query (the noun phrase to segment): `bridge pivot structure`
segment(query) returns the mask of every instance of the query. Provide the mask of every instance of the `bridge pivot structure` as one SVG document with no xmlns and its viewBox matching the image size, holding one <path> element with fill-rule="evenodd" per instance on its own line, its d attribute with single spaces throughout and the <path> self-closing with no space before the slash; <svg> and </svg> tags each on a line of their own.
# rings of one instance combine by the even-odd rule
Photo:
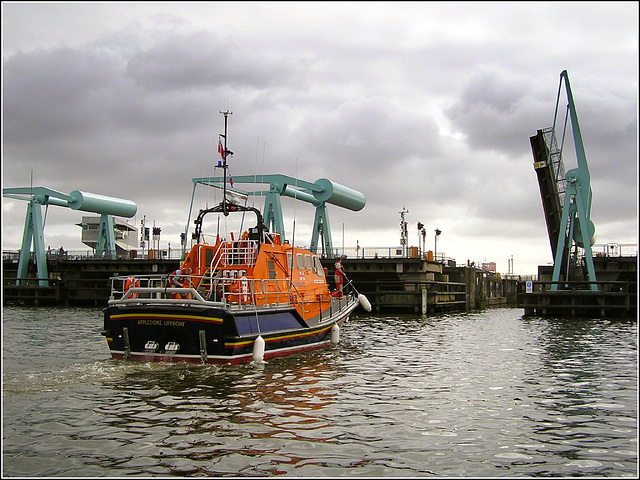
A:
<svg viewBox="0 0 640 480">
<path fill-rule="evenodd" d="M 48 275 L 45 251 L 44 230 L 48 208 L 51 205 L 100 214 L 101 218 L 95 256 L 99 258 L 114 258 L 116 250 L 113 215 L 130 218 L 136 214 L 137 208 L 136 204 L 129 200 L 120 199 L 76 190 L 67 194 L 45 187 L 18 187 L 3 189 L 3 197 L 28 201 L 19 260 L 17 278 L 22 279 L 27 277 L 28 266 L 32 244 L 35 257 L 39 282 L 39 286 L 48 286 Z M 42 215 L 42 206 L 46 206 L 45 215 Z"/>
<path fill-rule="evenodd" d="M 280 234 L 282 241 L 286 241 L 286 237 L 281 202 L 281 196 L 285 196 L 309 203 L 316 207 L 310 250 L 317 254 L 318 246 L 322 248 L 322 255 L 328 258 L 333 258 L 333 248 L 330 223 L 326 203 L 346 208 L 353 211 L 358 211 L 365 207 L 366 201 L 365 197 L 362 193 L 324 178 L 317 180 L 313 183 L 282 174 L 270 174 L 266 175 L 233 176 L 233 184 L 269 184 L 269 190 L 245 191 L 234 187 L 233 191 L 243 195 L 264 196 L 265 200 L 263 214 L 265 225 L 272 231 Z M 197 185 L 204 185 L 223 189 L 224 178 L 216 177 L 192 178 L 194 185 L 189 213 L 189 217 L 185 231 L 185 239 L 187 234 L 191 215 L 191 211 Z"/>
<path fill-rule="evenodd" d="M 591 246 L 595 243 L 595 226 L 590 218 L 592 202 L 592 193 L 589 170 L 580 127 L 567 71 L 561 73 L 554 116 L 553 127 L 538 131 L 537 135 L 530 138 L 534 160 L 534 164 L 537 174 L 554 262 L 551 291 L 556 291 L 561 280 L 587 280 L 590 284 L 590 289 L 594 291 L 598 290 Z M 567 129 L 567 125 L 570 120 L 577 162 L 577 167 L 565 172 L 562 157 Z M 562 134 L 559 140 L 556 134 L 556 130 L 563 83 L 566 89 L 567 103 Z M 583 250 L 582 258 L 578 258 L 578 248 Z M 578 263 L 584 260 L 584 266 Z"/>
</svg>

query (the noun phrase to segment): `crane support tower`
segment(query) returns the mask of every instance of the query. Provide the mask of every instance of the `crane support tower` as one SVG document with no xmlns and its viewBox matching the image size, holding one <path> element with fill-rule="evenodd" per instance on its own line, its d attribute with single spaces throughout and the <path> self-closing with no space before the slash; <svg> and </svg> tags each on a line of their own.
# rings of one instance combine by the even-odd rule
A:
<svg viewBox="0 0 640 480">
<path fill-rule="evenodd" d="M 282 174 L 270 174 L 266 175 L 233 176 L 233 184 L 269 184 L 269 190 L 244 191 L 234 187 L 235 191 L 243 195 L 265 196 L 263 215 L 265 225 L 273 231 L 279 233 L 284 242 L 286 238 L 280 196 L 286 196 L 312 204 L 316 207 L 310 250 L 316 254 L 319 244 L 322 248 L 322 254 L 329 258 L 333 258 L 333 248 L 329 218 L 326 203 L 336 205 L 354 211 L 358 211 L 365 207 L 366 201 L 365 197 L 362 193 L 324 178 L 319 179 L 312 183 Z M 196 188 L 200 184 L 220 188 L 225 185 L 225 178 L 215 177 L 205 177 L 203 178 L 193 178 L 193 190 L 190 209 L 185 234 L 185 239 L 188 231 Z"/>
<path fill-rule="evenodd" d="M 116 252 L 113 215 L 130 218 L 136 214 L 137 208 L 136 204 L 129 200 L 120 199 L 76 190 L 67 194 L 45 187 L 18 187 L 3 189 L 3 196 L 12 199 L 24 200 L 28 202 L 18 266 L 17 282 L 26 277 L 32 243 L 34 251 L 39 282 L 39 286 L 48 286 L 48 273 L 45 253 L 44 230 L 49 205 L 65 207 L 77 210 L 101 214 L 96 251 L 96 257 L 112 257 Z M 42 212 L 42 205 L 46 206 L 44 218 Z"/>
<path fill-rule="evenodd" d="M 589 170 L 576 110 L 567 71 L 561 73 L 554 116 L 553 127 L 538 131 L 536 135 L 530 138 L 534 160 L 554 263 L 551 290 L 556 291 L 561 280 L 585 280 L 590 282 L 590 290 L 597 290 L 595 270 L 591 246 L 595 243 L 595 227 L 590 218 L 592 199 L 592 193 Z M 568 121 L 570 121 L 577 162 L 577 167 L 565 172 L 562 157 Z M 559 139 L 556 133 L 558 114 L 563 84 L 566 90 L 567 102 L 562 134 Z M 583 255 L 579 255 L 579 249 L 583 250 Z"/>
</svg>

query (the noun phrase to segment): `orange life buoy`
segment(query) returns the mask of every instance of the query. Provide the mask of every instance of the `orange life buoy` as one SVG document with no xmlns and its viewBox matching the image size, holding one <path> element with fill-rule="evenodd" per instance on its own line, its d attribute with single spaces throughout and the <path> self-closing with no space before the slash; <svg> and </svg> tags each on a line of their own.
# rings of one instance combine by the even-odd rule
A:
<svg viewBox="0 0 640 480">
<path fill-rule="evenodd" d="M 131 276 L 129 277 L 128 277 L 125 283 L 125 293 L 129 291 L 129 289 L 135 287 L 139 287 L 139 282 L 135 277 Z M 139 293 L 135 292 L 134 292 L 132 296 L 133 297 L 137 298 Z"/>
<path fill-rule="evenodd" d="M 239 303 L 239 283 L 237 279 L 232 279 L 229 283 L 228 291 L 226 296 L 228 301 L 232 303 Z"/>
</svg>

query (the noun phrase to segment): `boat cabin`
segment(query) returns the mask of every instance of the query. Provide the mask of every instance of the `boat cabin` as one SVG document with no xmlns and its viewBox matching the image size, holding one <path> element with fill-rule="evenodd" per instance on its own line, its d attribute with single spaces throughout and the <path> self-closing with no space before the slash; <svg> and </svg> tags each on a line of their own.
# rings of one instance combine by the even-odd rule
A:
<svg viewBox="0 0 640 480">
<path fill-rule="evenodd" d="M 208 301 L 222 301 L 234 304 L 265 306 L 294 303 L 301 317 L 305 319 L 317 316 L 330 306 L 330 296 L 325 271 L 318 256 L 307 250 L 293 247 L 287 242 L 281 242 L 280 234 L 263 231 L 261 239 L 257 227 L 244 232 L 239 239 L 224 240 L 217 236 L 214 244 L 200 243 L 194 245 L 180 267 L 193 269 L 190 278 L 191 285 Z"/>
</svg>

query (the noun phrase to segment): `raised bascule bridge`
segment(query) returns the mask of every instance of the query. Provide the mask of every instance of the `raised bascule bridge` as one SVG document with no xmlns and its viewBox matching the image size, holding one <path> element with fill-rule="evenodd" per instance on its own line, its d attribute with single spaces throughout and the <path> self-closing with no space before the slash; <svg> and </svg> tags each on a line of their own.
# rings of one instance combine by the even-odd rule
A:
<svg viewBox="0 0 640 480">
<path fill-rule="evenodd" d="M 591 218 L 593 199 L 590 173 L 575 105 L 567 71 L 563 71 L 561 75 L 552 127 L 538 130 L 530 139 L 533 158 L 553 260 L 553 266 L 539 266 L 538 281 L 526 283 L 525 289 L 518 297 L 518 305 L 524 309 L 526 315 L 585 317 L 635 317 L 637 310 L 637 244 L 635 248 L 635 255 L 623 255 L 619 248 L 606 248 L 599 252 L 594 251 L 596 236 L 595 226 Z M 565 171 L 563 155 L 570 134 L 573 138 L 573 144 L 577 166 Z M 559 109 L 562 100 L 566 100 L 566 110 L 563 116 Z M 562 95 L 564 86 L 566 97 Z"/>
</svg>

